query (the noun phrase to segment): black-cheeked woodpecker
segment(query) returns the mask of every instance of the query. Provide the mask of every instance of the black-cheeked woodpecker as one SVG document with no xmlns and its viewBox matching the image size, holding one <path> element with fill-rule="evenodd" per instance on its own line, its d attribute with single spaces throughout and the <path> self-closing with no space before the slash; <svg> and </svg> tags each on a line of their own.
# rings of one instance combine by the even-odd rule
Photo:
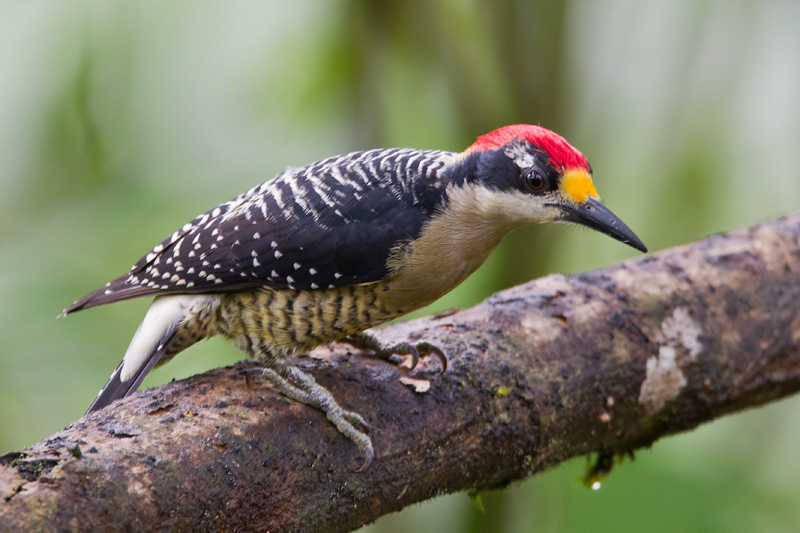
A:
<svg viewBox="0 0 800 533">
<path fill-rule="evenodd" d="M 572 222 L 593 228 L 643 252 L 647 249 L 634 233 L 599 201 L 587 159 L 560 136 L 539 126 L 513 125 L 485 134 L 463 153 L 407 149 L 378 149 L 336 156 L 299 168 L 294 168 L 193 219 L 156 246 L 123 275 L 72 304 L 62 314 L 141 296 L 155 296 L 123 359 L 88 411 L 95 411 L 135 391 L 149 371 L 200 340 L 219 334 L 231 338 L 247 356 L 265 365 L 264 375 L 286 396 L 323 410 L 338 430 L 355 442 L 370 464 L 374 453 L 370 438 L 360 429 L 367 425 L 359 414 L 341 409 L 328 391 L 292 363 L 292 356 L 333 341 L 346 342 L 387 357 L 393 353 L 412 355 L 412 367 L 421 353 L 437 355 L 446 364 L 442 351 L 426 343 L 382 347 L 366 330 L 432 303 L 457 285 L 479 267 L 503 237 L 521 225 L 548 222 Z"/>
</svg>

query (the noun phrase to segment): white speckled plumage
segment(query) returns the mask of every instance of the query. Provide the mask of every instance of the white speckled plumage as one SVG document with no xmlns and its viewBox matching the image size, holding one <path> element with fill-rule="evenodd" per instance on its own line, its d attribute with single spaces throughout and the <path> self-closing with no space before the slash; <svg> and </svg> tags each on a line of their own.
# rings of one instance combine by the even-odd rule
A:
<svg viewBox="0 0 800 533">
<path fill-rule="evenodd" d="M 593 190 L 587 159 L 557 135 L 537 126 L 518 125 L 502 128 L 484 136 L 464 153 L 407 149 L 378 149 L 335 156 L 300 168 L 290 168 L 271 181 L 259 185 L 188 222 L 148 252 L 127 273 L 72 304 L 64 313 L 151 294 L 157 297 L 137 331 L 122 362 L 89 410 L 95 410 L 134 391 L 149 370 L 197 341 L 217 333 L 233 339 L 247 355 L 277 367 L 273 381 L 286 395 L 325 410 L 333 423 L 371 459 L 371 441 L 354 426 L 362 418 L 346 411 L 333 418 L 325 406 L 336 406 L 334 398 L 285 360 L 294 353 L 334 340 L 346 340 L 374 350 L 377 345 L 362 334 L 364 330 L 428 304 L 459 284 L 482 263 L 502 237 L 516 227 L 527 223 L 565 220 L 591 226 L 641 250 L 645 248 L 627 227 L 595 200 L 582 203 Z M 285 383 L 292 371 L 299 376 L 296 385 L 310 384 L 300 392 L 287 389 Z M 572 172 L 570 190 L 563 189 L 561 180 L 566 171 Z"/>
</svg>

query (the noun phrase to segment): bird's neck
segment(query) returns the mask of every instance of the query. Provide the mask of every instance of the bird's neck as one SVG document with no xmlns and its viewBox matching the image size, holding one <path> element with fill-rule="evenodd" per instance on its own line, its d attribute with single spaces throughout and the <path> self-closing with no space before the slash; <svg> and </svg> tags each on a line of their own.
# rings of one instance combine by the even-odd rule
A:
<svg viewBox="0 0 800 533">
<path fill-rule="evenodd" d="M 461 186 L 448 186 L 446 203 L 432 219 L 424 225 L 418 238 L 411 243 L 400 246 L 395 249 L 388 263 L 391 273 L 389 282 L 392 286 L 392 296 L 398 300 L 392 304 L 407 312 L 428 305 L 457 286 L 481 265 L 504 236 L 520 224 L 514 221 L 502 219 L 502 208 L 495 194 L 476 184 L 465 184 Z"/>
</svg>

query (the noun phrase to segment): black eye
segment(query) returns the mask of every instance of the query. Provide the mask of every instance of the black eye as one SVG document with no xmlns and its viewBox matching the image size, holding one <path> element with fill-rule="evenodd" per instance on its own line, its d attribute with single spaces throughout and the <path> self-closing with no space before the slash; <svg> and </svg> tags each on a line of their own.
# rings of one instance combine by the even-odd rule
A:
<svg viewBox="0 0 800 533">
<path fill-rule="evenodd" d="M 535 192 L 539 192 L 545 189 L 546 183 L 545 177 L 537 170 L 533 169 L 527 173 L 526 180 L 527 184 L 530 189 Z"/>
</svg>

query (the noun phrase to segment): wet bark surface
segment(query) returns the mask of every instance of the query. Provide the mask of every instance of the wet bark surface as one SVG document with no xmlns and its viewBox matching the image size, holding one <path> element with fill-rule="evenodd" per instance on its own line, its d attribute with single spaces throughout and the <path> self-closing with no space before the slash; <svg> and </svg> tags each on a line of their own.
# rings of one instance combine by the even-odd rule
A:
<svg viewBox="0 0 800 533">
<path fill-rule="evenodd" d="M 602 459 L 648 445 L 660 437 L 693 428 L 702 422 L 794 393 L 800 388 L 800 212 L 780 219 L 610 267 L 572 276 L 552 275 L 496 294 L 474 308 L 377 329 L 381 340 L 428 340 L 440 346 L 450 359 L 447 371 L 441 374 L 435 357 L 423 361 L 411 377 L 431 382 L 424 393 L 400 382 L 396 367 L 339 345 L 299 359 L 300 365 L 331 390 L 343 408 L 359 412 L 368 421 L 376 455 L 369 470 L 358 472 L 362 459 L 354 445 L 334 429 L 321 412 L 285 399 L 263 382 L 254 364 L 245 362 L 145 391 L 82 419 L 30 448 L 0 456 L 0 530 L 180 530 L 347 531 L 418 501 L 454 491 L 500 487 L 581 454 L 597 451 Z"/>
</svg>

